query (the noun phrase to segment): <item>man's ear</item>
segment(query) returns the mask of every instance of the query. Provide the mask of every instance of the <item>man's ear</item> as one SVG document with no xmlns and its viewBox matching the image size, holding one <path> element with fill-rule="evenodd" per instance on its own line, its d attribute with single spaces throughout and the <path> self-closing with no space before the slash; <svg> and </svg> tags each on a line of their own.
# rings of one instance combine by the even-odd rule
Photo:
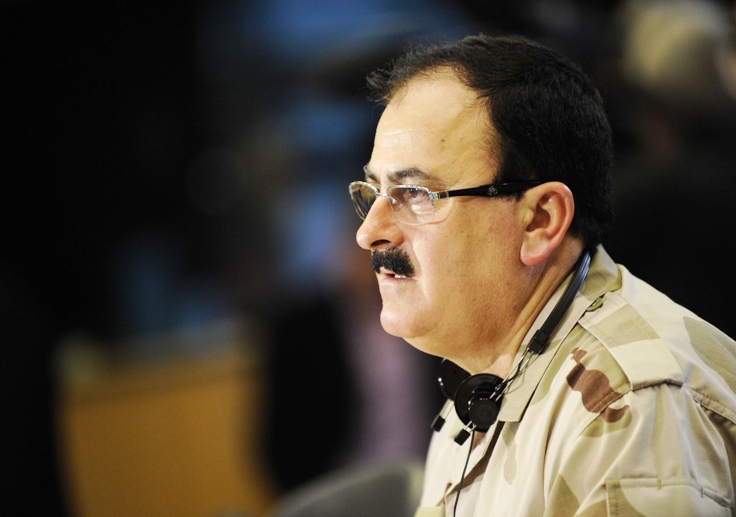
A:
<svg viewBox="0 0 736 517">
<path fill-rule="evenodd" d="M 527 191 L 522 201 L 525 205 L 523 213 L 525 228 L 520 254 L 521 262 L 528 266 L 536 266 L 546 260 L 549 256 L 563 241 L 572 222 L 574 213 L 574 199 L 571 191 L 566 185 L 560 182 L 547 182 Z"/>
</svg>

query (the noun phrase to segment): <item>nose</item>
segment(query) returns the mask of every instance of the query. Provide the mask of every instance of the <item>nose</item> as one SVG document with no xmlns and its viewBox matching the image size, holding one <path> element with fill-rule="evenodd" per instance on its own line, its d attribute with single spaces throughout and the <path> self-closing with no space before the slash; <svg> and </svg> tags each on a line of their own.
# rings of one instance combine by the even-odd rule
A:
<svg viewBox="0 0 736 517">
<path fill-rule="evenodd" d="M 391 248 L 401 243 L 403 239 L 403 234 L 401 230 L 401 226 L 395 218 L 390 207 L 388 199 L 383 196 L 379 196 L 370 209 L 365 219 L 357 231 L 356 238 L 357 243 L 364 249 L 369 250 L 384 248 Z"/>
</svg>

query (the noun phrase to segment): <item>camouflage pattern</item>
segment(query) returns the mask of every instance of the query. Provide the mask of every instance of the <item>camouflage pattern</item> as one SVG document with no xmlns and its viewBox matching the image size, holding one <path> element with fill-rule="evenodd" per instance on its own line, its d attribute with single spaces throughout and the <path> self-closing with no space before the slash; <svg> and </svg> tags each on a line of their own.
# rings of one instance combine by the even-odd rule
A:
<svg viewBox="0 0 736 517">
<path fill-rule="evenodd" d="M 457 516 L 547 516 L 551 517 L 584 516 L 733 516 L 736 466 L 736 342 L 615 264 L 600 246 L 584 285 L 547 348 L 514 383 L 503 401 L 498 423 L 477 441 L 472 451 L 457 510 Z M 451 515 L 470 441 L 460 447 L 452 440 L 462 426 L 453 411 L 441 432 L 434 435 L 427 460 L 423 496 L 416 517 Z M 525 338 L 525 344 L 541 325 L 562 293 L 563 284 L 546 306 Z"/>
</svg>

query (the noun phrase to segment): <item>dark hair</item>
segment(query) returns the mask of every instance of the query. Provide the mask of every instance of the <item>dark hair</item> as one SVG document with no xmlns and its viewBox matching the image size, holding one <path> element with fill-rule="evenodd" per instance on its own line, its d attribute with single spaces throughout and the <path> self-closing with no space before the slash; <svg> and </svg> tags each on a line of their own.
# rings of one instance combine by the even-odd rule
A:
<svg viewBox="0 0 736 517">
<path fill-rule="evenodd" d="M 377 100 L 388 103 L 394 95 L 418 75 L 426 75 L 445 67 L 451 68 L 462 82 L 477 92 L 487 107 L 492 125 L 500 136 L 500 167 L 495 181 L 506 182 L 534 179 L 544 181 L 561 181 L 573 191 L 576 207 L 570 233 L 583 239 L 587 246 L 595 246 L 608 236 L 613 218 L 611 203 L 611 175 L 613 156 L 611 129 L 604 110 L 601 96 L 590 80 L 578 66 L 559 54 L 539 44 L 520 37 L 492 37 L 480 34 L 449 44 L 415 46 L 385 69 L 374 71 L 368 78 L 368 84 Z"/>
</svg>

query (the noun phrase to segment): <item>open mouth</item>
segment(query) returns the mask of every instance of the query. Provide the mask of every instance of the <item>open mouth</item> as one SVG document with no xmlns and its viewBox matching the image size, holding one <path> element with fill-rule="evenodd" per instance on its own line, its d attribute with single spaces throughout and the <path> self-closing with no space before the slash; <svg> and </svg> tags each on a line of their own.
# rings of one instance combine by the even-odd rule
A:
<svg viewBox="0 0 736 517">
<path fill-rule="evenodd" d="M 385 275 L 386 277 L 396 279 L 407 279 L 410 277 L 409 276 L 401 274 L 396 273 L 392 271 L 384 269 L 383 270 L 382 268 L 381 273 Z"/>
</svg>

